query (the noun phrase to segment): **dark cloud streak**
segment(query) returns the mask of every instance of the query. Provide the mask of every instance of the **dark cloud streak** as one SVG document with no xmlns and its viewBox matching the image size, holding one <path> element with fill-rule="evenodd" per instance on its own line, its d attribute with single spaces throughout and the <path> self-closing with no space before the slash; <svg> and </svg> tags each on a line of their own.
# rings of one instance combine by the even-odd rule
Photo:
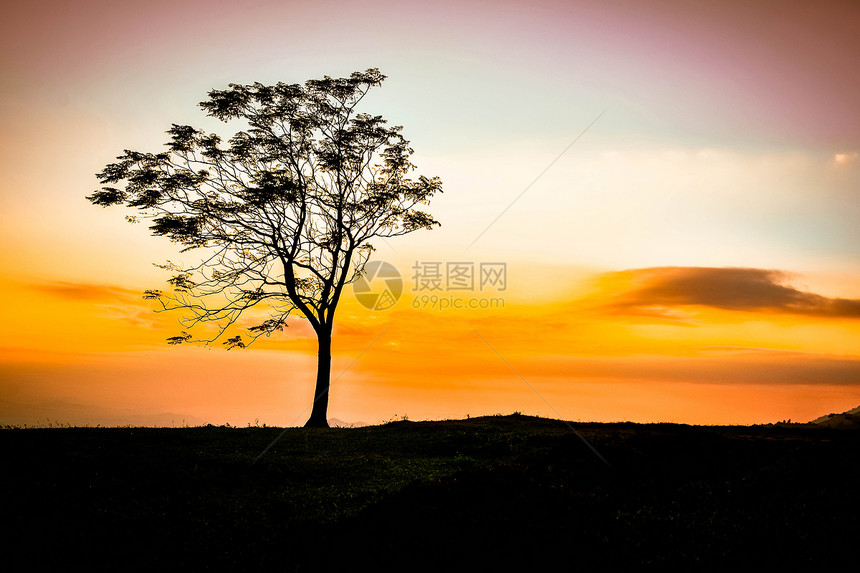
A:
<svg viewBox="0 0 860 573">
<path fill-rule="evenodd" d="M 143 292 L 114 286 L 83 283 L 57 281 L 29 285 L 30 288 L 59 298 L 72 301 L 125 302 L 142 299 Z"/>
<path fill-rule="evenodd" d="M 631 286 L 612 296 L 612 302 L 605 306 L 610 310 L 620 314 L 649 314 L 656 307 L 705 306 L 734 311 L 759 312 L 778 312 L 792 314 L 838 318 L 860 318 L 860 299 L 829 298 L 815 293 L 802 291 L 784 284 L 790 275 L 781 271 L 751 268 L 659 267 L 610 273 L 604 276 L 612 285 L 618 278 Z"/>
</svg>

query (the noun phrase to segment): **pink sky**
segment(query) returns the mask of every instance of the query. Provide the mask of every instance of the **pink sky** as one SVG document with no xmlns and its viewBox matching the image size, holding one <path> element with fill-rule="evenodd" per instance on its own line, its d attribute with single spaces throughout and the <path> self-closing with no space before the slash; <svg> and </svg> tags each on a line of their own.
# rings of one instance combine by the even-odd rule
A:
<svg viewBox="0 0 860 573">
<path fill-rule="evenodd" d="M 406 276 L 414 260 L 506 261 L 513 281 L 504 311 L 443 317 L 408 311 L 373 318 L 354 308 L 344 312 L 341 338 L 335 340 L 336 366 L 349 369 L 333 390 L 331 416 L 374 423 L 397 414 L 431 418 L 518 410 L 574 419 L 752 423 L 813 417 L 860 403 L 860 380 L 853 378 L 860 351 L 856 316 L 798 311 L 797 300 L 822 309 L 860 299 L 860 115 L 856 110 L 860 85 L 860 4 L 853 2 L 538 1 L 534 2 L 153 2 L 139 4 L 87 1 L 17 3 L 4 8 L 0 24 L 0 199 L 0 290 L 13 304 L 0 327 L 0 423 L 37 423 L 48 417 L 87 423 L 176 419 L 287 424 L 300 415 L 310 391 L 312 341 L 296 331 L 237 358 L 220 350 L 182 351 L 162 345 L 176 323 L 154 315 L 135 293 L 161 286 L 164 276 L 150 265 L 175 256 L 174 247 L 123 221 L 120 212 L 95 209 L 83 199 L 97 184 L 94 174 L 124 149 L 159 150 L 171 122 L 230 131 L 196 109 L 208 90 L 234 82 L 292 82 L 378 66 L 390 78 L 368 101 L 368 109 L 404 126 L 421 172 L 441 176 L 446 188 L 431 209 L 443 228 L 380 245 L 378 257 L 396 262 Z M 715 285 L 750 289 L 768 298 L 765 305 L 727 308 L 718 299 L 676 295 L 681 284 Z M 599 121 L 516 202 L 511 203 L 581 130 L 605 110 Z M 545 403 L 472 332 L 477 329 L 552 405 Z M 445 349 L 425 365 L 423 336 Z M 375 352 L 363 351 L 387 323 L 395 324 Z M 469 250 L 465 248 L 506 208 L 505 214 Z M 604 301 L 635 300 L 624 312 Z M 754 348 L 756 352 L 706 351 L 701 348 Z M 735 274 L 695 269 L 749 269 Z"/>
</svg>

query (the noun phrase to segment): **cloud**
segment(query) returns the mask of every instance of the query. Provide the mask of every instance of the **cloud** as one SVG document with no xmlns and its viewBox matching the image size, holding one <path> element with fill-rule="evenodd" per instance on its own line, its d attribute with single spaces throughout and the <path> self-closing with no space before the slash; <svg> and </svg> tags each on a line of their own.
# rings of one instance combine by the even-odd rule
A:
<svg viewBox="0 0 860 573">
<path fill-rule="evenodd" d="M 556 379 L 563 383 L 582 380 L 646 382 L 692 382 L 698 384 L 811 385 L 860 387 L 860 359 L 856 358 L 762 348 L 706 347 L 689 356 L 674 356 L 639 354 L 632 356 L 560 356 L 529 358 L 521 361 L 517 369 L 528 379 Z"/>
<path fill-rule="evenodd" d="M 137 300 L 142 298 L 143 292 L 109 285 L 55 281 L 51 282 L 29 285 L 32 289 L 60 298 L 73 301 L 97 301 L 101 302 Z"/>
<path fill-rule="evenodd" d="M 860 153 L 856 152 L 844 152 L 842 153 L 836 153 L 833 157 L 832 161 L 834 165 L 843 167 L 847 166 L 851 166 L 860 163 Z"/>
<path fill-rule="evenodd" d="M 802 291 L 785 284 L 789 275 L 783 271 L 750 268 L 660 267 L 630 270 L 602 275 L 601 283 L 609 290 L 609 302 L 602 305 L 603 309 L 621 314 L 650 315 L 679 319 L 677 307 L 692 306 L 704 306 L 734 311 L 755 312 L 778 312 L 802 315 L 841 318 L 860 318 L 860 299 L 829 298 L 815 293 Z"/>
</svg>

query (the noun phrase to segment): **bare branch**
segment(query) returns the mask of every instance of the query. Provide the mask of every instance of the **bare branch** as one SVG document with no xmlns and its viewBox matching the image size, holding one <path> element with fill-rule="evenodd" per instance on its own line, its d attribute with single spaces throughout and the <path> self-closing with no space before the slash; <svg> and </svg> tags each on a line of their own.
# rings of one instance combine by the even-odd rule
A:
<svg viewBox="0 0 860 573">
<path fill-rule="evenodd" d="M 439 225 L 431 216 L 416 209 L 442 189 L 438 178 L 407 178 L 415 166 L 408 161 L 413 151 L 397 126 L 389 126 L 382 117 L 358 112 L 357 107 L 372 87 L 380 86 L 385 77 L 375 68 L 343 78 L 326 77 L 300 84 L 230 84 L 226 90 L 212 90 L 200 107 L 209 115 L 223 121 L 240 120 L 250 127 L 225 138 L 185 125 L 173 124 L 167 132 L 166 153 L 145 153 L 127 150 L 97 175 L 102 187 L 87 198 L 99 207 L 122 204 L 136 211 L 129 221 L 148 220 L 151 234 L 167 237 L 183 249 L 202 253 L 199 262 L 188 266 L 169 263 L 160 267 L 172 272 L 170 292 L 147 290 L 143 298 L 159 301 L 162 311 L 183 310 L 182 322 L 188 329 L 203 322 L 216 324 L 217 335 L 200 342 L 214 342 L 245 313 L 255 307 L 265 315 L 245 330 L 252 340 L 282 329 L 291 311 L 296 310 L 318 331 L 329 330 L 344 287 L 358 277 L 371 251 L 374 237 L 391 237 Z M 231 334 L 224 343 L 230 348 L 247 346 L 244 339 Z M 171 345 L 193 341 L 189 334 L 169 338 Z"/>
</svg>

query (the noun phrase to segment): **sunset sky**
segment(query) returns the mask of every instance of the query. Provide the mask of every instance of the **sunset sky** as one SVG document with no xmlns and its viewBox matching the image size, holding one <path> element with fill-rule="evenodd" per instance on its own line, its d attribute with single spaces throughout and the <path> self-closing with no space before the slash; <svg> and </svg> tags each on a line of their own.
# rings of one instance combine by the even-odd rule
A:
<svg viewBox="0 0 860 573">
<path fill-rule="evenodd" d="M 335 329 L 331 418 L 372 424 L 403 416 L 416 420 L 519 412 L 570 420 L 745 424 L 807 420 L 860 405 L 860 41 L 860 3 L 849 1 L 536 0 L 532 1 L 150 1 L 146 3 L 32 0 L 0 8 L 0 291 L 6 304 L 0 322 L 0 424 L 302 424 L 309 413 L 316 359 L 313 333 L 303 321 L 244 350 L 168 346 L 164 339 L 180 331 L 176 316 L 157 313 L 141 292 L 164 286 L 167 275 L 152 264 L 195 257 L 125 221 L 123 208 L 97 209 L 84 198 L 99 186 L 95 174 L 124 150 L 161 151 L 170 124 L 190 124 L 229 137 L 235 128 L 207 117 L 197 105 L 209 91 L 233 83 L 295 83 L 377 67 L 389 78 L 366 98 L 363 109 L 404 127 L 419 173 L 442 178 L 444 191 L 428 209 L 443 226 L 378 243 L 374 258 L 394 263 L 404 277 L 404 293 L 395 308 L 372 313 L 347 294 Z M 505 263 L 507 284 L 468 291 L 422 291 L 415 286 L 415 265 Z M 471 301 L 490 308 L 439 309 L 439 301 Z"/>
</svg>

